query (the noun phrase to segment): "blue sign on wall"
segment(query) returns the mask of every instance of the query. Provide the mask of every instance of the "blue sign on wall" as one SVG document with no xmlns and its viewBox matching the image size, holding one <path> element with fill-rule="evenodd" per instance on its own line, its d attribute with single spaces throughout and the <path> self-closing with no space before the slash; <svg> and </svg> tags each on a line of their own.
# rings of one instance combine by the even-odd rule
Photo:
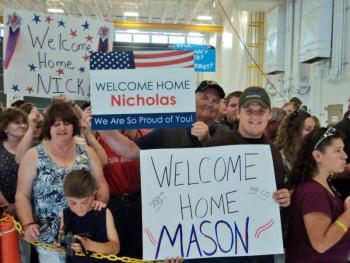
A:
<svg viewBox="0 0 350 263">
<path fill-rule="evenodd" d="M 216 66 L 216 55 L 215 48 L 212 46 L 203 45 L 187 44 L 176 44 L 171 46 L 173 47 L 171 48 L 178 50 L 193 50 L 194 52 L 194 66 L 195 72 L 215 72 Z"/>
</svg>

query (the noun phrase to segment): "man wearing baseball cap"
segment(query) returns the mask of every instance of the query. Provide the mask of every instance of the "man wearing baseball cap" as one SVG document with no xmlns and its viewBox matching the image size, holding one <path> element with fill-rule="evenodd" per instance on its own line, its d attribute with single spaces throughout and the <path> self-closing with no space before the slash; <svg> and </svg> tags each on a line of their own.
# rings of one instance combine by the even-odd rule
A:
<svg viewBox="0 0 350 263">
<path fill-rule="evenodd" d="M 263 133 L 271 116 L 271 101 L 266 91 L 260 87 L 249 87 L 244 90 L 239 99 L 239 109 L 238 113 L 239 121 L 239 128 L 231 131 L 231 132 L 224 134 L 205 143 L 202 145 L 207 147 L 214 146 L 245 144 L 268 144 L 270 145 L 274 168 L 276 183 L 278 190 L 273 193 L 273 197 L 280 207 L 288 207 L 290 204 L 290 193 L 284 186 L 284 181 L 285 175 L 283 165 L 283 161 L 280 153 L 274 145 L 269 143 L 264 136 Z M 268 255 L 266 256 L 238 257 L 234 258 L 227 258 L 228 262 L 253 262 L 257 262 L 261 263 L 274 262 L 274 255 Z M 215 259 L 207 259 L 206 262 L 215 262 Z M 225 262 L 222 257 L 220 262 Z"/>
<path fill-rule="evenodd" d="M 131 141 L 124 136 L 121 136 L 117 131 L 99 131 L 102 137 L 112 149 L 121 153 L 123 157 L 131 159 L 138 159 L 140 149 L 180 148 L 194 147 L 201 146 L 201 142 L 205 141 L 216 135 L 227 132 L 229 129 L 225 126 L 214 122 L 218 112 L 220 100 L 225 97 L 225 93 L 221 86 L 216 81 L 205 80 L 200 83 L 195 92 L 196 104 L 196 115 L 197 121 L 193 124 L 192 128 L 177 128 L 167 129 L 163 128 L 157 129 L 146 135 L 137 139 L 135 142 Z"/>
</svg>

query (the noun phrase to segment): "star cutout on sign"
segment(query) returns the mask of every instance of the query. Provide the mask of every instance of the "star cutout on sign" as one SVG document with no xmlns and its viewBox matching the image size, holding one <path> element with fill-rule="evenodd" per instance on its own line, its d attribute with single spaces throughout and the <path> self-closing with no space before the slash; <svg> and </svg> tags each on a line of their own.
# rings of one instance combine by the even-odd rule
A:
<svg viewBox="0 0 350 263">
<path fill-rule="evenodd" d="M 89 29 L 89 25 L 87 21 L 85 21 L 85 22 L 82 26 L 84 31 Z"/>
<path fill-rule="evenodd" d="M 29 71 L 35 71 L 35 70 L 37 67 L 33 64 L 28 64 L 29 68 Z"/>
<path fill-rule="evenodd" d="M 71 28 L 70 33 L 70 34 L 73 38 L 76 37 L 77 37 L 77 30 L 73 31 Z"/>
<path fill-rule="evenodd" d="M 92 41 L 93 37 L 89 35 L 88 35 L 84 38 L 86 38 L 86 41 L 92 43 Z"/>
<path fill-rule="evenodd" d="M 53 18 L 50 16 L 46 16 L 45 20 L 49 25 L 52 20 L 53 22 Z"/>
<path fill-rule="evenodd" d="M 12 88 L 11 89 L 16 92 L 17 90 L 19 92 L 20 91 L 18 87 L 18 85 L 12 84 Z"/>
<path fill-rule="evenodd" d="M 84 61 L 85 61 L 89 60 L 89 56 L 86 52 L 85 55 L 83 57 Z"/>
<path fill-rule="evenodd" d="M 60 68 L 57 70 L 56 71 L 60 77 L 61 74 L 62 75 L 64 75 L 64 70 Z"/>
<path fill-rule="evenodd" d="M 80 67 L 79 69 L 80 73 L 84 73 L 85 72 L 85 68 L 84 67 Z"/>
<path fill-rule="evenodd" d="M 37 25 L 40 21 L 41 23 L 40 17 L 38 14 L 37 16 L 34 12 L 34 18 L 31 20 L 34 21 Z"/>
<path fill-rule="evenodd" d="M 62 20 L 58 21 L 58 27 L 63 26 L 61 27 L 65 27 L 65 22 L 61 19 Z"/>
<path fill-rule="evenodd" d="M 33 92 L 34 92 L 33 87 L 27 87 L 26 89 L 29 94 Z"/>
</svg>

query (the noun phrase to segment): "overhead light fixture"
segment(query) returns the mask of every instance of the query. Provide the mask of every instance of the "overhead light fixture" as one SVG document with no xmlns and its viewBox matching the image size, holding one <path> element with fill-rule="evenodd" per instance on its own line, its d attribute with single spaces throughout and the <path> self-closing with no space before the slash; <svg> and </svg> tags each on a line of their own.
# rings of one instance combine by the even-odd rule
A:
<svg viewBox="0 0 350 263">
<path fill-rule="evenodd" d="M 50 13 L 64 13 L 64 10 L 60 8 L 49 8 L 46 10 Z"/>
<path fill-rule="evenodd" d="M 127 11 L 123 13 L 124 16 L 131 17 L 139 17 L 139 13 L 134 11 Z"/>
<path fill-rule="evenodd" d="M 198 17 L 197 15 L 197 20 L 206 21 L 211 21 L 212 19 L 212 17 L 208 15 L 199 15 Z"/>
</svg>

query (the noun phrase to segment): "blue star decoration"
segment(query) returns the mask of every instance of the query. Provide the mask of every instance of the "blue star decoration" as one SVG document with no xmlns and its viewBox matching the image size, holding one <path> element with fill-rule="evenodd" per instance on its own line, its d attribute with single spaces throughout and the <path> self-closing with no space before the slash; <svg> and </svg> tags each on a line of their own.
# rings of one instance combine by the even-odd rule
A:
<svg viewBox="0 0 350 263">
<path fill-rule="evenodd" d="M 79 69 L 80 73 L 85 73 L 85 68 L 84 67 L 80 67 Z"/>
<path fill-rule="evenodd" d="M 80 26 L 82 26 L 84 31 L 89 29 L 89 25 L 87 21 L 85 21 L 85 23 Z"/>
<path fill-rule="evenodd" d="M 35 71 L 36 67 L 34 64 L 28 64 L 29 68 L 29 71 Z"/>
<path fill-rule="evenodd" d="M 16 91 L 19 92 L 20 91 L 18 87 L 18 85 L 12 84 L 12 88 L 11 89 L 16 92 Z"/>
<path fill-rule="evenodd" d="M 58 27 L 63 26 L 61 27 L 65 27 L 65 22 L 61 19 L 62 20 L 58 21 Z"/>
<path fill-rule="evenodd" d="M 31 20 L 34 21 L 37 25 L 39 21 L 40 22 L 41 22 L 40 17 L 38 14 L 37 16 L 34 12 L 34 18 Z"/>
</svg>

